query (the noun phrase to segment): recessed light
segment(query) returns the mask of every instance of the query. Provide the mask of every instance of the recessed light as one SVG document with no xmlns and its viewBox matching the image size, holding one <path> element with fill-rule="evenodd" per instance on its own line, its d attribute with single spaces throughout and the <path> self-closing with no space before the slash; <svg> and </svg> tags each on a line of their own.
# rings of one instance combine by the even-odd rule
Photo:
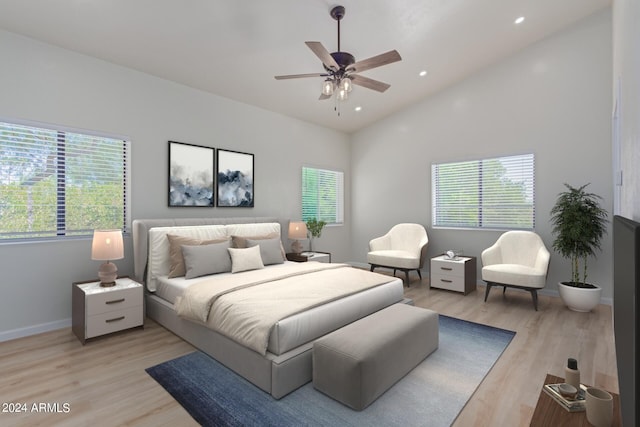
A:
<svg viewBox="0 0 640 427">
<path fill-rule="evenodd" d="M 361 106 L 357 106 L 353 109 L 357 112 L 358 112 L 362 110 L 362 107 Z"/>
<path fill-rule="evenodd" d="M 419 76 L 423 77 L 427 75 L 427 71 L 425 70 L 423 70 L 419 72 Z"/>
<path fill-rule="evenodd" d="M 523 22 L 525 19 L 525 17 L 521 16 L 522 17 L 518 17 L 514 22 L 515 24 L 519 24 Z"/>
</svg>

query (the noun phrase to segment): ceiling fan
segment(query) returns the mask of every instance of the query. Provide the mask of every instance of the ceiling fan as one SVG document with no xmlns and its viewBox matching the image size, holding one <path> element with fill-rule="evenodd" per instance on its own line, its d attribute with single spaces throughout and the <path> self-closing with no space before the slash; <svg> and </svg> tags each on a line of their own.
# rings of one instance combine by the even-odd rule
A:
<svg viewBox="0 0 640 427">
<path fill-rule="evenodd" d="M 344 16 L 346 9 L 342 6 L 334 6 L 330 12 L 331 17 L 337 21 L 338 29 L 338 51 L 331 53 L 319 42 L 311 41 L 304 42 L 322 62 L 325 72 L 321 73 L 299 74 L 274 76 L 278 80 L 312 77 L 326 77 L 322 87 L 322 91 L 319 100 L 329 99 L 335 92 L 337 100 L 346 100 L 353 84 L 380 92 L 386 91 L 391 85 L 357 74 L 357 73 L 399 61 L 401 58 L 396 49 L 358 62 L 352 54 L 340 50 L 340 22 Z"/>
</svg>

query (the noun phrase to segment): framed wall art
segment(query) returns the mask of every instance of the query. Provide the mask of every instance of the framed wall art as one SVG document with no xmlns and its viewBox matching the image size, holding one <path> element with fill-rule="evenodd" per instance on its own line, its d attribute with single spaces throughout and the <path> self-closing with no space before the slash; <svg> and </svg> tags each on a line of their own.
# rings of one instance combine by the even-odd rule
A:
<svg viewBox="0 0 640 427">
<path fill-rule="evenodd" d="M 172 207 L 183 207 L 187 206 L 204 207 L 214 207 L 214 164 L 215 152 L 214 148 L 178 142 L 169 141 L 169 162 L 168 205 Z"/>
<path fill-rule="evenodd" d="M 217 152 L 217 207 L 254 207 L 254 154 L 218 149 Z"/>
</svg>

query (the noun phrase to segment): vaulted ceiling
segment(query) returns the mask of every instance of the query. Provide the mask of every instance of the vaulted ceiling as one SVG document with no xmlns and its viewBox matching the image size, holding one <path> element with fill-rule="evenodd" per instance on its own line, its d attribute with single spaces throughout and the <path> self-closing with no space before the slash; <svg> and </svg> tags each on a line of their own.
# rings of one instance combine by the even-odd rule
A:
<svg viewBox="0 0 640 427">
<path fill-rule="evenodd" d="M 599 10 L 610 6 L 611 0 L 344 0 L 338 2 L 319 0 L 1 0 L 0 5 L 0 28 L 241 102 L 346 132 L 354 132 L 466 77 L 482 68 Z M 322 77 L 275 81 L 274 75 L 323 72 L 321 61 L 305 46 L 305 41 L 319 41 L 331 52 L 337 50 L 337 24 L 328 13 L 337 3 L 346 7 L 346 14 L 341 23 L 341 50 L 351 52 L 359 61 L 396 48 L 402 57 L 402 61 L 366 71 L 361 75 L 388 83 L 392 86 L 383 94 L 356 85 L 348 101 L 339 104 L 340 116 L 334 109 L 334 99 L 319 101 Z M 520 25 L 513 23 L 520 15 L 526 18 Z M 426 76 L 418 76 L 425 69 Z"/>
</svg>

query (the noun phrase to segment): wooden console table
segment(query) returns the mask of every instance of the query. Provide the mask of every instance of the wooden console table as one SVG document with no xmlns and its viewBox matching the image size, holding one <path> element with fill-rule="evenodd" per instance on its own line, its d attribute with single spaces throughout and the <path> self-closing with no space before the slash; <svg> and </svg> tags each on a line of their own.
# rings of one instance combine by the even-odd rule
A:
<svg viewBox="0 0 640 427">
<path fill-rule="evenodd" d="M 590 427 L 591 425 L 587 420 L 585 412 L 568 412 L 541 389 L 538 401 L 531 420 L 530 426 L 538 427 L 536 426 L 545 427 L 549 426 L 560 427 Z M 613 397 L 614 401 L 613 412 L 614 410 L 612 426 L 621 426 L 620 409 L 620 403 L 618 394 L 609 392 Z M 551 384 L 564 382 L 563 378 L 547 374 L 544 384 Z"/>
</svg>

